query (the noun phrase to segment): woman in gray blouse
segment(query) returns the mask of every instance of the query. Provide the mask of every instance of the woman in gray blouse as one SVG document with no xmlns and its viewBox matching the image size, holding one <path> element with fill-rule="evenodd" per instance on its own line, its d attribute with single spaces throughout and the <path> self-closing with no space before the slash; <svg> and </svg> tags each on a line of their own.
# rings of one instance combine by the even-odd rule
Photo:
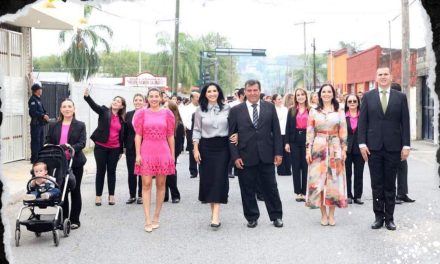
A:
<svg viewBox="0 0 440 264">
<path fill-rule="evenodd" d="M 228 118 L 230 106 L 224 103 L 224 96 L 220 86 L 215 83 L 208 83 L 202 88 L 199 102 L 199 106 L 195 112 L 193 133 L 194 157 L 199 166 L 200 183 L 199 186 L 199 200 L 203 203 L 210 203 L 212 212 L 211 225 L 212 229 L 218 229 L 221 224 L 219 214 L 220 208 L 220 204 L 227 204 L 229 187 L 228 176 L 228 163 L 230 158 L 228 136 Z"/>
</svg>

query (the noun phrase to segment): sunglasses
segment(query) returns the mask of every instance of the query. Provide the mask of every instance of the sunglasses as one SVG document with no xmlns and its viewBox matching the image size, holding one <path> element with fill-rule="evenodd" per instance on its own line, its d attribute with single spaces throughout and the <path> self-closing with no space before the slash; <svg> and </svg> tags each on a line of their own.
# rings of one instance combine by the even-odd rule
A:
<svg viewBox="0 0 440 264">
<path fill-rule="evenodd" d="M 353 103 L 357 103 L 357 100 L 349 100 L 347 101 L 349 104 Z"/>
</svg>

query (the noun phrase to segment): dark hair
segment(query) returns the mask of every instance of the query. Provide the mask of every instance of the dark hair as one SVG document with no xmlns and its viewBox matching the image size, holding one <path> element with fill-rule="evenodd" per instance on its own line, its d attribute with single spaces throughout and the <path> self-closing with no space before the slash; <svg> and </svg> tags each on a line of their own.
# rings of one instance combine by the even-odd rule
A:
<svg viewBox="0 0 440 264">
<path fill-rule="evenodd" d="M 359 96 L 358 96 L 355 94 L 351 94 L 347 95 L 347 96 L 345 100 L 344 112 L 347 112 L 349 110 L 348 105 L 348 99 L 351 95 L 352 96 L 356 97 L 358 103 L 357 108 L 357 112 L 361 111 L 360 110 L 360 100 Z"/>
<path fill-rule="evenodd" d="M 119 117 L 123 119 L 125 122 L 126 106 L 126 100 L 121 96 L 115 96 L 113 99 L 113 101 L 118 98 L 122 99 L 121 100 L 121 101 L 123 108 L 118 110 L 118 113 L 117 113 Z M 111 105 L 110 108 L 111 110 Z"/>
<path fill-rule="evenodd" d="M 256 84 L 257 84 L 260 91 L 261 91 L 261 83 L 257 80 L 251 79 L 247 81 L 246 80 L 244 87 L 245 85 L 244 89 L 245 89 L 250 86 L 252 86 Z"/>
<path fill-rule="evenodd" d="M 65 99 L 61 101 L 60 105 L 60 109 L 62 105 L 65 101 L 67 101 L 71 102 L 74 107 L 75 107 L 75 106 L 74 102 L 70 99 L 69 98 L 65 98 Z M 63 121 L 64 119 L 64 117 L 62 113 L 60 112 L 62 111 L 59 112 L 58 121 Z M 75 119 L 75 112 L 73 114 L 73 118 L 71 119 Z"/>
<path fill-rule="evenodd" d="M 32 168 L 33 170 L 36 166 L 40 165 L 44 165 L 46 171 L 47 169 L 47 164 L 43 162 L 39 161 L 40 162 L 37 162 L 32 165 Z"/>
<path fill-rule="evenodd" d="M 133 97 L 133 102 L 135 98 L 138 97 L 142 97 L 145 102 L 145 96 L 140 93 L 136 93 Z"/>
<path fill-rule="evenodd" d="M 240 96 L 238 97 L 243 96 L 245 95 L 244 89 L 245 90 L 244 88 L 240 88 L 237 92 L 237 96 Z"/>
<path fill-rule="evenodd" d="M 271 98 L 273 103 L 275 103 L 276 98 L 279 96 L 282 96 L 278 94 L 273 94 Z"/>
<path fill-rule="evenodd" d="M 264 94 L 266 93 L 260 93 L 260 100 L 263 100 L 266 95 Z"/>
<path fill-rule="evenodd" d="M 391 85 L 391 89 L 397 90 L 397 91 L 401 92 L 402 90 L 401 85 L 398 83 L 392 83 Z"/>
<path fill-rule="evenodd" d="M 172 101 L 169 101 L 167 107 L 174 115 L 175 119 L 175 129 L 177 129 L 177 126 L 179 122 L 183 122 L 182 121 L 178 108 L 177 104 Z"/>
<path fill-rule="evenodd" d="M 339 103 L 336 99 L 336 92 L 333 86 L 332 85 L 327 83 L 328 84 L 323 84 L 320 88 L 318 92 L 318 105 L 316 109 L 319 111 L 323 110 L 323 103 L 321 95 L 322 91 L 323 88 L 327 86 L 331 88 L 333 95 L 333 97 L 331 102 L 334 108 L 334 111 L 338 111 L 339 109 Z"/>
<path fill-rule="evenodd" d="M 208 99 L 206 98 L 206 94 L 209 87 L 210 86 L 215 86 L 218 92 L 218 95 L 217 102 L 220 108 L 220 112 L 223 108 L 224 104 L 224 96 L 223 92 L 221 88 L 217 83 L 211 82 L 204 85 L 201 91 L 199 102 L 200 107 L 203 112 L 207 112 L 208 110 Z"/>
<path fill-rule="evenodd" d="M 298 107 L 297 97 L 296 95 L 298 91 L 302 91 L 305 95 L 306 99 L 304 103 L 305 107 L 305 108 L 308 112 L 310 109 L 309 103 L 308 100 L 309 100 L 307 92 L 304 88 L 299 87 L 294 90 L 293 94 L 291 93 L 288 94 L 292 94 L 294 99 L 293 101 L 293 105 L 290 108 L 290 114 L 291 112 L 292 116 L 296 116 L 297 107 Z"/>
</svg>

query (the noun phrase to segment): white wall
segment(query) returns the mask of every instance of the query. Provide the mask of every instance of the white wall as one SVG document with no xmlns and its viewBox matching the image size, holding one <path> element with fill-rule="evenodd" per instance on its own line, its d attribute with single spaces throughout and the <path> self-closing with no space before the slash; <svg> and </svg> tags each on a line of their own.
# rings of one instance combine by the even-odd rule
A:
<svg viewBox="0 0 440 264">
<path fill-rule="evenodd" d="M 93 84 L 90 93 L 90 95 L 95 102 L 99 105 L 104 105 L 109 106 L 116 95 L 125 98 L 127 105 L 127 111 L 132 111 L 134 107 L 132 102 L 134 94 L 139 93 L 146 95 L 147 89 L 144 87 L 128 87 L 116 85 L 98 84 Z M 73 82 L 75 83 L 70 83 L 71 98 L 75 104 L 76 110 L 76 118 L 81 121 L 85 122 L 87 133 L 87 147 L 93 146 L 93 141 L 90 140 L 91 133 L 95 130 L 97 126 L 98 116 L 89 106 L 83 98 L 84 91 L 88 84 Z"/>
</svg>

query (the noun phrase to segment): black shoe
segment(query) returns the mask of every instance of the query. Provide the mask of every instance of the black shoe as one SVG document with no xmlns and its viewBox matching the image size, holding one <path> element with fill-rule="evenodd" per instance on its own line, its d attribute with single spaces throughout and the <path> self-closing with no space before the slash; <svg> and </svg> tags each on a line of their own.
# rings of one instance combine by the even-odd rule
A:
<svg viewBox="0 0 440 264">
<path fill-rule="evenodd" d="M 380 229 L 384 224 L 384 220 L 382 219 L 376 219 L 374 223 L 371 226 L 372 229 Z"/>
<path fill-rule="evenodd" d="M 143 200 L 142 197 L 138 197 L 136 201 L 137 204 L 143 204 Z"/>
<path fill-rule="evenodd" d="M 264 200 L 263 196 L 259 195 L 256 196 L 256 197 L 258 201 L 264 201 Z"/>
<path fill-rule="evenodd" d="M 191 174 L 190 178 L 196 178 L 197 176 L 197 174 Z"/>
<path fill-rule="evenodd" d="M 178 198 L 174 198 L 173 200 L 172 198 L 172 203 L 179 203 L 180 201 L 180 199 Z"/>
<path fill-rule="evenodd" d="M 273 225 L 278 228 L 279 228 L 283 227 L 283 223 L 282 219 L 277 219 L 273 221 Z"/>
<path fill-rule="evenodd" d="M 126 204 L 131 204 L 135 202 L 136 200 L 136 198 L 132 197 L 130 198 L 126 201 Z"/>
<path fill-rule="evenodd" d="M 412 203 L 416 201 L 410 198 L 406 195 L 398 195 L 396 199 L 396 200 L 398 199 L 402 201 L 408 203 Z"/>
<path fill-rule="evenodd" d="M 359 198 L 355 198 L 354 201 L 355 204 L 358 204 L 361 205 L 365 203 Z"/>
<path fill-rule="evenodd" d="M 353 199 L 351 198 L 347 198 L 347 200 L 348 204 L 352 204 L 353 203 Z"/>
<path fill-rule="evenodd" d="M 252 220 L 248 221 L 247 227 L 250 228 L 254 228 L 258 225 L 258 221 L 256 220 Z"/>
<path fill-rule="evenodd" d="M 396 230 L 396 226 L 393 221 L 387 221 L 386 220 L 385 225 L 387 229 L 392 231 Z"/>
<path fill-rule="evenodd" d="M 402 200 L 398 197 L 396 197 L 395 202 L 395 204 L 401 204 L 405 201 Z"/>
<path fill-rule="evenodd" d="M 169 200 L 169 198 L 165 198 L 164 201 L 164 202 L 168 202 Z"/>
<path fill-rule="evenodd" d="M 213 230 L 218 230 L 220 228 L 221 224 L 221 222 L 220 222 L 217 224 L 211 223 L 210 225 Z"/>
<path fill-rule="evenodd" d="M 80 226 L 80 224 L 78 223 L 71 223 L 71 229 L 74 230 L 79 228 Z"/>
</svg>

